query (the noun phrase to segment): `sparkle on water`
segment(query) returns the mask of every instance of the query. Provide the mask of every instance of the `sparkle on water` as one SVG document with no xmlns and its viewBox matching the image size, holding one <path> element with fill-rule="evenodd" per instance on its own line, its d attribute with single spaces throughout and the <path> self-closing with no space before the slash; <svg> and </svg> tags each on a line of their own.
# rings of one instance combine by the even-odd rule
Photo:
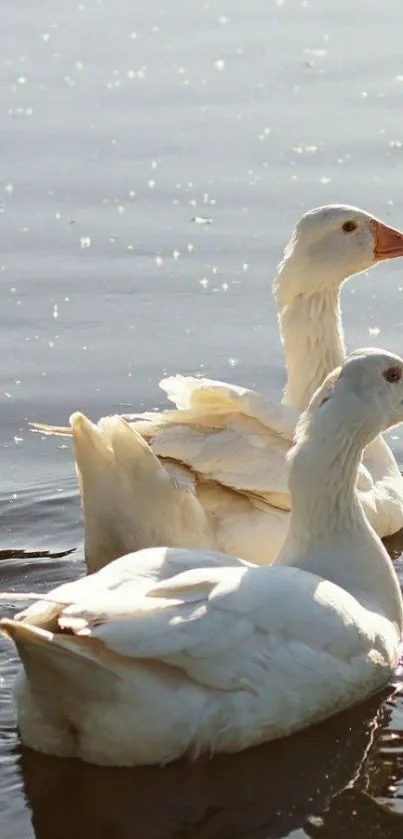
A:
<svg viewBox="0 0 403 839">
<path fill-rule="evenodd" d="M 2 244 L 0 261 L 1 315 L 1 588 L 45 590 L 82 573 L 82 528 L 70 442 L 31 434 L 27 420 L 65 424 L 73 410 L 83 410 L 95 419 L 105 413 L 158 408 L 166 404 L 157 381 L 175 372 L 221 379 L 280 394 L 283 381 L 283 360 L 270 284 L 292 225 L 306 208 L 339 201 L 363 207 L 397 226 L 403 226 L 400 170 L 403 164 L 400 122 L 402 92 L 401 41 L 403 6 L 394 0 L 351 4 L 343 0 L 221 0 L 133 3 L 90 0 L 74 4 L 53 0 L 21 1 L 3 9 L 1 32 L 2 153 L 0 159 Z M 399 694 L 403 672 L 396 673 L 395 691 L 299 737 L 229 758 L 148 770 L 112 771 L 45 757 L 20 749 L 9 691 L 18 665 L 12 646 L 0 639 L 0 836 L 4 839 L 85 839 L 143 837 L 261 837 L 386 839 L 403 836 L 403 702 Z M 401 353 L 403 283 L 398 260 L 360 277 L 343 290 L 343 313 L 349 347 L 362 346 L 371 341 Z M 403 456 L 402 432 L 396 428 L 390 438 L 400 461 Z M 402 542 L 389 540 L 392 556 L 399 557 Z"/>
</svg>

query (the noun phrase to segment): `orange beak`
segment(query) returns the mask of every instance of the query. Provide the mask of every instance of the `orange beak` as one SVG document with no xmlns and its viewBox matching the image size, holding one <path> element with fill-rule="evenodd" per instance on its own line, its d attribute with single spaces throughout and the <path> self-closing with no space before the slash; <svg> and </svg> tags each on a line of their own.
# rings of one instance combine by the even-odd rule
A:
<svg viewBox="0 0 403 839">
<path fill-rule="evenodd" d="M 403 233 L 396 229 L 387 226 L 373 218 L 372 224 L 375 243 L 374 250 L 374 257 L 375 261 L 395 258 L 403 256 Z"/>
</svg>

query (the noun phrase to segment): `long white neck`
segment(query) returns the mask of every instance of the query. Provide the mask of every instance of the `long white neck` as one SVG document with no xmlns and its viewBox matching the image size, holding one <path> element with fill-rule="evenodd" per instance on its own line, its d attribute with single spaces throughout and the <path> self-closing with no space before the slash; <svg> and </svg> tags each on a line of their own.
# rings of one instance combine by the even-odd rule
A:
<svg viewBox="0 0 403 839">
<path fill-rule="evenodd" d="M 278 320 L 281 338 L 286 358 L 287 380 L 283 399 L 283 403 L 299 411 L 305 410 L 313 393 L 321 384 L 326 376 L 345 360 L 345 348 L 341 317 L 340 300 L 340 288 L 337 281 L 330 290 L 319 285 L 309 294 L 292 295 L 289 291 L 292 280 L 292 274 L 296 269 L 291 261 L 285 261 L 282 265 L 274 285 L 274 292 L 279 308 Z M 306 287 L 312 289 L 312 282 L 307 278 Z"/>
<path fill-rule="evenodd" d="M 288 536 L 276 563 L 297 566 L 334 582 L 355 596 L 362 604 L 393 621 L 401 633 L 403 625 L 402 600 L 398 580 L 387 551 L 364 515 L 355 487 L 358 467 L 363 449 L 375 437 L 371 428 L 364 428 L 361 421 L 346 423 L 343 417 L 349 412 L 347 407 L 334 410 L 335 406 L 328 405 L 320 409 L 323 416 L 312 418 L 310 427 L 293 451 L 290 467 L 291 515 Z"/>
</svg>

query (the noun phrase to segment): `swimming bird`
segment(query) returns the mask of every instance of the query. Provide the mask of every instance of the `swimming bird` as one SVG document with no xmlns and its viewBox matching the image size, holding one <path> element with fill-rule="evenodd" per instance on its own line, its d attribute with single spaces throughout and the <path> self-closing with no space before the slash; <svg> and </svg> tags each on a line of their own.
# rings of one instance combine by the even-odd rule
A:
<svg viewBox="0 0 403 839">
<path fill-rule="evenodd" d="M 361 350 L 327 377 L 299 421 L 289 460 L 289 486 L 292 498 L 290 526 L 282 551 L 273 565 L 263 568 L 218 552 L 155 547 L 116 560 L 96 573 L 54 589 L 48 596 L 7 593 L 1 597 L 39 600 L 14 620 L 2 619 L 0 629 L 15 642 L 23 667 L 16 684 L 15 695 L 21 739 L 25 745 L 43 752 L 105 765 L 163 764 L 185 755 L 219 752 L 230 753 L 307 727 L 365 699 L 387 683 L 398 663 L 403 621 L 403 605 L 398 580 L 387 551 L 364 515 L 355 484 L 362 452 L 381 432 L 403 420 L 403 359 L 385 351 Z"/>
<path fill-rule="evenodd" d="M 176 376 L 161 381 L 161 386 L 178 409 L 127 417 L 133 427 L 147 441 L 174 483 L 179 479 L 200 504 L 203 532 L 199 547 L 209 545 L 259 564 L 271 562 L 282 547 L 289 523 L 290 497 L 287 480 L 286 455 L 292 442 L 296 420 L 325 376 L 345 359 L 339 292 L 345 280 L 384 260 L 403 256 L 403 234 L 360 209 L 342 205 L 330 205 L 307 212 L 295 226 L 272 288 L 278 305 L 280 334 L 285 353 L 287 380 L 282 403 L 245 388 L 203 378 Z M 137 508 L 132 499 L 142 491 L 133 482 L 133 452 L 137 447 L 134 437 L 120 424 L 121 454 L 117 462 L 107 454 L 111 447 L 106 422 L 119 426 L 117 419 L 100 422 L 101 436 L 85 419 L 69 428 L 38 425 L 44 433 L 73 435 L 85 523 L 86 560 L 90 571 L 128 551 L 153 545 L 188 546 L 188 533 L 182 528 L 182 497 L 179 492 L 176 514 L 173 494 L 165 507 L 161 493 L 153 500 L 154 542 L 148 541 L 142 516 L 143 502 Z M 394 457 L 381 435 L 365 450 L 359 474 L 360 497 L 367 516 L 381 538 L 396 532 L 403 526 L 403 480 Z M 107 492 L 108 480 L 115 494 Z M 102 541 L 108 550 L 99 549 Z"/>
</svg>

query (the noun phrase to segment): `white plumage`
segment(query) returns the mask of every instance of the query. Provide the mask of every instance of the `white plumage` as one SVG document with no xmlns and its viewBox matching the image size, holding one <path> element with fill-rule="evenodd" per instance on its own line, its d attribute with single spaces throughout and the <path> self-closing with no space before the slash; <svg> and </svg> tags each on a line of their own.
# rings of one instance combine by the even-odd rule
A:
<svg viewBox="0 0 403 839">
<path fill-rule="evenodd" d="M 327 379 L 300 421 L 290 460 L 291 519 L 289 533 L 276 564 L 263 569 L 220 553 L 156 547 L 120 558 L 95 574 L 59 587 L 12 621 L 3 619 L 1 629 L 15 641 L 24 667 L 14 690 L 22 742 L 38 750 L 101 764 L 124 765 L 164 763 L 185 754 L 231 752 L 293 732 L 360 701 L 387 683 L 397 664 L 403 622 L 402 599 L 395 571 L 386 551 L 362 512 L 355 486 L 361 451 L 379 432 L 403 420 L 403 360 L 382 351 L 360 351 Z"/>
<path fill-rule="evenodd" d="M 304 215 L 295 228 L 274 282 L 274 292 L 278 303 L 280 332 L 285 352 L 288 375 L 283 404 L 245 388 L 206 379 L 177 376 L 162 381 L 161 386 L 178 409 L 129 417 L 132 428 L 146 440 L 175 485 L 181 481 L 176 497 L 155 466 L 149 481 L 141 483 L 135 460 L 140 449 L 138 441 L 118 418 L 104 418 L 97 427 L 74 414 L 72 428 L 62 429 L 52 426 L 37 426 L 46 433 L 73 434 L 85 522 L 86 561 L 91 571 L 128 551 L 157 544 L 196 547 L 215 547 L 259 564 L 271 562 L 281 549 L 288 528 L 290 503 L 286 459 L 299 413 L 328 373 L 343 362 L 345 355 L 339 296 L 343 280 L 386 259 L 403 255 L 403 235 L 357 208 L 338 205 L 319 208 Z M 403 527 L 403 481 L 393 455 L 381 436 L 365 450 L 359 481 L 361 500 L 368 517 L 381 538 Z M 147 529 L 143 511 L 149 499 L 151 513 L 154 526 Z M 113 437 L 120 440 L 120 456 L 109 455 L 114 449 Z M 186 491 L 191 514 L 187 517 L 182 514 Z M 97 437 L 99 445 L 92 445 L 91 436 Z"/>
</svg>

